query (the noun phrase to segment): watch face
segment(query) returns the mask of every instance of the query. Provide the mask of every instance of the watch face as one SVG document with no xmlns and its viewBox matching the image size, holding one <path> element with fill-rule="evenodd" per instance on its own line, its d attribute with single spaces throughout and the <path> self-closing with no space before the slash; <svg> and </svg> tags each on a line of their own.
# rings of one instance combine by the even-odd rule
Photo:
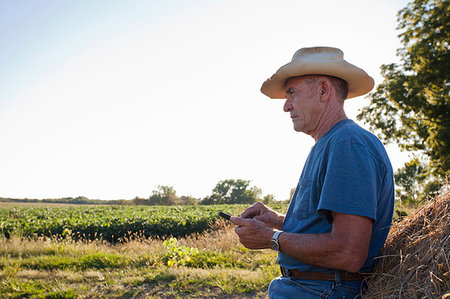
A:
<svg viewBox="0 0 450 299">
<path fill-rule="evenodd" d="M 277 252 L 279 248 L 278 243 L 277 241 L 273 240 L 271 240 L 271 246 L 273 250 L 277 250 Z"/>
</svg>

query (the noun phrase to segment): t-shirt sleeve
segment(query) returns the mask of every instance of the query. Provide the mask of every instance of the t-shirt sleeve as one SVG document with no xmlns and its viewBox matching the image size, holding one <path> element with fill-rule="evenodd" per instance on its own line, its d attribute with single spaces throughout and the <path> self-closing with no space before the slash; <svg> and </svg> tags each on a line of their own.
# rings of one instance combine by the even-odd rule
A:
<svg viewBox="0 0 450 299">
<path fill-rule="evenodd" d="M 337 144 L 331 149 L 326 162 L 326 171 L 324 176 L 322 190 L 317 211 L 321 217 L 325 218 L 328 222 L 332 223 L 331 211 L 341 213 L 368 217 L 376 221 L 376 214 L 378 191 L 380 172 L 379 161 L 369 153 L 366 146 L 349 141 L 345 141 Z"/>
</svg>

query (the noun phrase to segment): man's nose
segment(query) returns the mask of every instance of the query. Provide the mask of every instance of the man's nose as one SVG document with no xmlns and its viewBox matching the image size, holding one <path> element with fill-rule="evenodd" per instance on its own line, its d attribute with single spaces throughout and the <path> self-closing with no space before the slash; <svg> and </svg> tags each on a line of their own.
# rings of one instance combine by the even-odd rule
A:
<svg viewBox="0 0 450 299">
<path fill-rule="evenodd" d="M 293 107 L 292 108 L 292 103 L 289 99 L 288 97 L 286 100 L 283 108 L 284 112 L 289 112 L 291 111 Z"/>
</svg>

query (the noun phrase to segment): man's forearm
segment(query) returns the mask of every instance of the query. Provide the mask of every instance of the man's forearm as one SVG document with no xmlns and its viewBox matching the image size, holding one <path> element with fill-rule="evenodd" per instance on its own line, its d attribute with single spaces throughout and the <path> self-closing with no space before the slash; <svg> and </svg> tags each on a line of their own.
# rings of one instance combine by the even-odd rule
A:
<svg viewBox="0 0 450 299">
<path fill-rule="evenodd" d="M 367 257 L 371 236 L 372 220 L 364 217 L 350 215 L 333 213 L 334 218 L 332 231 L 328 233 L 318 234 L 314 234 L 282 233 L 279 237 L 280 251 L 306 264 L 327 268 L 341 270 L 345 270 L 351 272 L 358 272 L 363 265 Z"/>
<path fill-rule="evenodd" d="M 305 264 L 321 267 L 352 272 L 357 272 L 361 267 L 366 257 L 361 258 L 357 253 L 357 251 L 352 251 L 348 246 L 348 245 L 334 238 L 331 233 L 317 234 L 306 234 L 284 233 L 279 236 L 280 251 L 300 261 Z"/>
</svg>

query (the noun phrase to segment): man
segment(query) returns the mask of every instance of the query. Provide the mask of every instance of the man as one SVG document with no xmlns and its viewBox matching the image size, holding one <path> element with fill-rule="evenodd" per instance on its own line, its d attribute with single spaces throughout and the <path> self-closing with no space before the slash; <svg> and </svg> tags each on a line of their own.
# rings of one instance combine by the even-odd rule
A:
<svg viewBox="0 0 450 299">
<path fill-rule="evenodd" d="M 283 275 L 272 281 L 269 288 L 269 298 L 359 298 L 365 288 L 364 279 L 372 269 L 374 261 L 385 241 L 391 224 L 394 204 L 394 188 L 392 167 L 383 145 L 376 137 L 347 118 L 343 108 L 345 99 L 363 95 L 373 89 L 374 81 L 363 70 L 345 61 L 341 50 L 327 47 L 301 48 L 296 52 L 291 62 L 283 66 L 269 79 L 263 83 L 261 91 L 270 98 L 285 98 L 284 111 L 289 113 L 295 130 L 310 135 L 316 141 L 306 161 L 299 181 L 286 215 L 282 215 L 259 203 L 247 208 L 240 217 L 231 217 L 232 222 L 239 227 L 235 229 L 243 246 L 252 249 L 271 248 L 278 251 L 278 261 Z M 295 149 L 290 149 L 286 152 L 295 156 Z"/>
</svg>

